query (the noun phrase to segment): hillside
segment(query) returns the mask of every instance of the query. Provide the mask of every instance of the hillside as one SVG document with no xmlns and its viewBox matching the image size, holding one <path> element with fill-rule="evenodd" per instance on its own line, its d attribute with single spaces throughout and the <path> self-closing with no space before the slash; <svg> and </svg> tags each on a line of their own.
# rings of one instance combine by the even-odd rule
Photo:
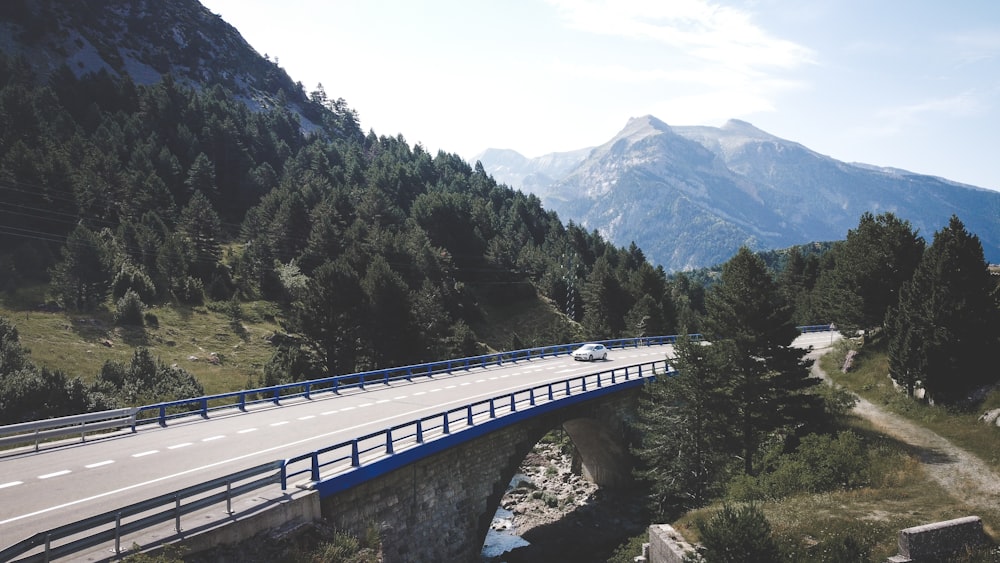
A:
<svg viewBox="0 0 1000 563">
<path fill-rule="evenodd" d="M 550 158 L 518 160 L 490 149 L 479 156 L 485 169 L 502 181 L 540 196 L 545 206 L 589 229 L 596 229 L 614 243 L 624 245 L 635 241 L 653 262 L 673 272 L 724 263 L 741 245 L 757 250 L 768 250 L 819 241 L 840 240 L 864 212 L 890 212 L 910 222 L 926 239 L 946 225 L 951 214 L 957 215 L 982 241 L 988 261 L 1000 262 L 1000 193 L 897 169 L 845 163 L 819 154 L 795 142 L 779 138 L 734 119 L 720 127 L 672 127 L 650 115 L 630 120 L 623 130 L 599 148 L 559 154 L 558 166 L 549 166 Z"/>
<path fill-rule="evenodd" d="M 248 381 L 275 383 L 481 353 L 487 349 L 668 332 L 676 328 L 675 296 L 663 270 L 653 269 L 639 249 L 614 247 L 597 234 L 563 224 L 534 197 L 497 184 L 484 170 L 442 151 L 434 156 L 396 136 L 361 135 L 353 109 L 319 91 L 308 95 L 275 64 L 253 51 L 236 31 L 193 0 L 170 2 L 14 2 L 0 10 L 5 46 L 0 58 L 0 281 L 9 318 L 0 319 L 0 338 L 19 361 L 0 369 L 0 407 L 23 404 L 32 410 L 0 408 L 8 421 L 66 413 L 69 408 L 98 408 L 247 385 Z M 168 383 L 137 395 L 133 392 L 160 380 Z M 206 366 L 212 351 L 224 361 Z M 258 339 L 280 333 L 265 346 Z"/>
</svg>

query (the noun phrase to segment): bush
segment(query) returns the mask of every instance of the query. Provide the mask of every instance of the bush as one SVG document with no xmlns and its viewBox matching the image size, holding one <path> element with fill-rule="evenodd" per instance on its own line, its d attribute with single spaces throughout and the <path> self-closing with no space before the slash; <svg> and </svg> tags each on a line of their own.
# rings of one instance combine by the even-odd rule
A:
<svg viewBox="0 0 1000 563">
<path fill-rule="evenodd" d="M 777 544 L 772 537 L 770 524 L 762 512 L 753 504 L 742 505 L 737 509 L 726 503 L 722 509 L 706 522 L 702 519 L 697 525 L 702 542 L 704 559 L 715 563 L 773 563 L 781 560 Z"/>
<path fill-rule="evenodd" d="M 181 303 L 192 305 L 201 305 L 204 301 L 204 291 L 202 282 L 199 279 L 188 276 L 180 281 L 175 291 L 175 296 Z"/>
<path fill-rule="evenodd" d="M 747 501 L 783 498 L 794 494 L 806 492 L 813 493 L 839 489 L 848 489 L 863 486 L 871 482 L 870 458 L 866 448 L 859 437 L 854 432 L 846 431 L 835 436 L 812 434 L 803 437 L 797 449 L 793 452 L 779 456 L 771 471 L 755 476 L 739 476 L 728 484 L 728 497 L 740 501 Z"/>
<path fill-rule="evenodd" d="M 142 326 L 144 319 L 143 314 L 146 307 L 138 293 L 130 289 L 117 301 L 116 310 L 114 317 L 116 324 L 123 325 L 133 325 Z"/>
<path fill-rule="evenodd" d="M 112 296 L 116 299 L 120 299 L 130 290 L 135 291 L 144 302 L 151 303 L 155 297 L 155 287 L 154 283 L 150 277 L 138 267 L 127 264 L 124 264 L 115 276 L 112 285 Z"/>
</svg>

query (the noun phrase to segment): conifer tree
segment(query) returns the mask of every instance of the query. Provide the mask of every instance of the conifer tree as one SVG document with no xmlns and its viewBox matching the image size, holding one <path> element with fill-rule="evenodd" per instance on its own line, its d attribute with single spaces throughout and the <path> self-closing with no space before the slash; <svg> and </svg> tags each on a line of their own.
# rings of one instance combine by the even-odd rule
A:
<svg viewBox="0 0 1000 563">
<path fill-rule="evenodd" d="M 638 475 L 648 483 L 652 508 L 657 515 L 669 518 L 674 514 L 702 506 L 717 494 L 732 464 L 732 456 L 728 455 L 736 435 L 726 414 L 731 411 L 726 376 L 731 370 L 732 348 L 727 342 L 705 346 L 683 338 L 675 346 L 676 357 L 671 363 L 677 374 L 671 377 L 661 377 L 644 388 L 637 426 L 642 433 L 642 441 L 634 451 L 643 463 Z"/>
<path fill-rule="evenodd" d="M 820 382 L 808 373 L 813 360 L 804 360 L 805 350 L 792 347 L 792 342 L 800 334 L 792 319 L 792 309 L 782 297 L 763 260 L 744 247 L 724 265 L 720 282 L 706 295 L 707 317 L 705 321 L 707 338 L 715 345 L 726 343 L 732 347 L 732 362 L 728 376 L 728 386 L 731 391 L 733 422 L 738 432 L 745 474 L 754 474 L 754 458 L 759 445 L 766 434 L 796 423 L 808 420 L 820 405 L 819 398 L 804 391 Z"/>
<path fill-rule="evenodd" d="M 882 326 L 888 309 L 899 301 L 899 290 L 903 283 L 911 278 L 923 252 L 925 244 L 908 222 L 888 212 L 875 216 L 867 212 L 860 218 L 858 227 L 848 231 L 847 238 L 836 250 L 836 266 L 827 273 L 822 293 L 825 297 L 827 317 L 841 328 L 870 330 Z"/>
<path fill-rule="evenodd" d="M 974 387 L 996 381 L 996 371 L 988 369 L 989 357 L 998 338 L 997 309 L 991 294 L 994 288 L 978 237 L 966 231 L 964 225 L 956 216 L 952 216 L 947 227 L 935 233 L 932 244 L 924 254 L 910 282 L 904 287 L 898 306 L 892 310 L 890 344 L 890 375 L 912 395 L 918 380 L 933 399 L 948 402 L 958 399 Z"/>
<path fill-rule="evenodd" d="M 105 244 L 97 234 L 82 225 L 78 225 L 69 235 L 62 252 L 64 260 L 56 266 L 53 275 L 53 285 L 63 306 L 73 310 L 88 311 L 93 309 L 107 298 L 112 277 L 111 270 L 111 259 Z"/>
</svg>

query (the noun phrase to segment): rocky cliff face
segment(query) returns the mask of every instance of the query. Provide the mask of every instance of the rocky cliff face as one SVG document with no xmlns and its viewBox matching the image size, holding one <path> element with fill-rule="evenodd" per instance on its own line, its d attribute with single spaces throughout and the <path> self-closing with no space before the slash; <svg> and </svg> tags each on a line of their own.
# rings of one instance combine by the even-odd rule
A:
<svg viewBox="0 0 1000 563">
<path fill-rule="evenodd" d="M 256 52 L 233 27 L 195 0 L 4 0 L 0 5 L 0 50 L 9 55 L 23 58 L 43 81 L 54 72 L 69 71 L 77 75 L 105 72 L 113 76 L 128 76 L 137 84 L 159 83 L 166 75 L 187 86 L 201 87 L 220 84 L 255 110 L 281 103 L 299 114 L 303 127 L 309 130 L 318 116 L 299 84 L 295 83 L 277 63 Z"/>
<path fill-rule="evenodd" d="M 743 244 L 757 251 L 813 242 L 843 239 L 865 211 L 876 213 L 889 211 L 910 222 L 928 239 L 955 214 L 981 239 L 988 261 L 1000 262 L 1000 193 L 895 169 L 841 162 L 760 130 L 745 122 L 733 120 L 720 127 L 671 127 L 652 116 L 631 119 L 623 130 L 607 143 L 592 150 L 567 153 L 579 160 L 561 159 L 561 169 L 546 167 L 543 159 L 508 159 L 502 168 L 489 150 L 480 157 L 486 171 L 500 171 L 508 184 L 537 194 L 546 206 L 562 217 L 599 231 L 621 246 L 635 241 L 650 259 L 671 271 L 708 266 L 725 261 Z M 518 181 L 518 174 L 527 179 L 529 169 L 534 178 L 555 178 L 546 184 Z"/>
</svg>

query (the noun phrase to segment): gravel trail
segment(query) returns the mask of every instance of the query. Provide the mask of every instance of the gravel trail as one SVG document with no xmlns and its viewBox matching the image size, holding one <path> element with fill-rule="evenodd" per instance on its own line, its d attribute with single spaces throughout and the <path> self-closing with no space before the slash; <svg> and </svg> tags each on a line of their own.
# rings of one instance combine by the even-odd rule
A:
<svg viewBox="0 0 1000 563">
<path fill-rule="evenodd" d="M 853 412 L 870 421 L 877 430 L 915 448 L 921 453 L 919 459 L 927 474 L 958 500 L 972 507 L 1000 511 L 1000 477 L 985 462 L 932 431 L 895 414 L 884 410 L 871 402 L 859 397 Z M 821 369 L 817 360 L 812 369 L 815 375 L 831 383 L 827 374 Z M 811 357 L 817 358 L 829 349 L 813 351 Z"/>
</svg>

